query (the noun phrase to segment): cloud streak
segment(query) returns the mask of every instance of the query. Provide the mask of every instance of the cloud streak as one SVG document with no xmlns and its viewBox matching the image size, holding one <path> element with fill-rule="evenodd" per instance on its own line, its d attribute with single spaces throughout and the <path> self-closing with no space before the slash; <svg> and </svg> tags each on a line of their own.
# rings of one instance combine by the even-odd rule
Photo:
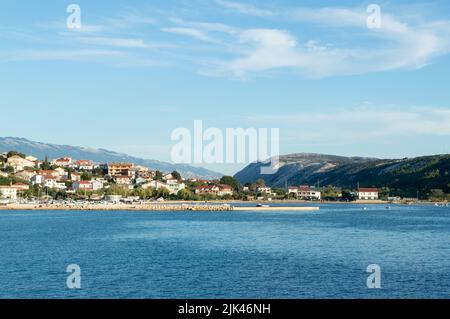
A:
<svg viewBox="0 0 450 319">
<path fill-rule="evenodd" d="M 325 8 L 320 10 L 302 9 L 296 10 L 293 16 L 297 21 L 317 23 L 326 26 L 354 28 L 365 34 L 368 39 L 365 44 L 339 48 L 336 44 L 323 44 L 312 39 L 303 43 L 298 43 L 297 39 L 288 31 L 276 29 L 258 29 L 246 30 L 240 34 L 240 42 L 249 49 L 245 55 L 224 63 L 220 67 L 222 72 L 228 72 L 242 78 L 249 74 L 275 69 L 287 68 L 295 70 L 309 77 L 322 77 L 360 74 L 393 70 L 398 69 L 417 69 L 426 66 L 433 58 L 450 53 L 449 21 L 436 21 L 412 26 L 400 21 L 394 16 L 387 14 L 382 14 L 382 29 L 369 30 L 366 25 L 367 14 L 363 11 L 358 9 L 341 9 Z"/>
</svg>

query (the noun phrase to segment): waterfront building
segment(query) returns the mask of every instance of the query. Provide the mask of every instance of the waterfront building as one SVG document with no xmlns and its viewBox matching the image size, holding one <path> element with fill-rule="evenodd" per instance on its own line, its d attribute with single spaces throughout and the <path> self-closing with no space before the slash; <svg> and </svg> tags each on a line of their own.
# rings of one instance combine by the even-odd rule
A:
<svg viewBox="0 0 450 319">
<path fill-rule="evenodd" d="M 29 190 L 29 186 L 28 184 L 20 183 L 15 183 L 17 184 L 13 184 L 10 186 L 17 189 L 17 191 L 25 191 Z"/>
<path fill-rule="evenodd" d="M 72 184 L 72 188 L 77 191 L 78 190 L 89 190 L 89 191 L 93 189 L 93 186 L 91 182 L 87 181 L 77 181 L 79 182 L 75 182 Z"/>
<path fill-rule="evenodd" d="M 232 187 L 228 185 L 221 184 L 219 185 L 206 185 L 198 186 L 195 191 L 196 194 L 201 195 L 208 195 L 219 196 L 232 195 L 233 191 Z"/>
<path fill-rule="evenodd" d="M 165 188 L 166 189 L 170 191 L 167 184 L 161 181 L 154 180 L 144 184 L 142 186 L 143 189 L 153 188 L 157 190 Z"/>
<path fill-rule="evenodd" d="M 358 198 L 360 200 L 377 200 L 379 197 L 379 192 L 378 188 L 359 188 L 357 192 Z"/>
<path fill-rule="evenodd" d="M 265 194 L 270 194 L 268 195 L 272 194 L 272 190 L 271 187 L 258 187 L 257 190 L 257 192 Z"/>
<path fill-rule="evenodd" d="M 312 200 L 321 200 L 321 191 L 312 187 L 304 185 L 300 186 L 292 186 L 288 188 L 288 193 L 291 194 L 291 193 L 296 195 L 297 199 Z"/>
<path fill-rule="evenodd" d="M 171 180 L 167 180 L 166 183 L 166 187 L 172 195 L 173 194 L 178 194 L 179 191 L 185 189 L 186 187 L 187 186 L 183 183 L 179 183 L 177 180 L 173 179 Z"/>
<path fill-rule="evenodd" d="M 13 200 L 17 199 L 17 188 L 10 186 L 0 186 L 0 197 L 6 199 L 13 199 Z"/>
<path fill-rule="evenodd" d="M 66 190 L 67 188 L 67 186 L 65 184 L 65 183 L 58 182 L 55 178 L 51 178 L 49 175 L 49 178 L 45 178 L 44 183 L 44 187 L 61 190 Z"/>
<path fill-rule="evenodd" d="M 217 194 L 219 196 L 233 195 L 233 190 L 231 186 L 230 185 L 220 184 L 219 186 L 218 184 L 219 190 Z"/>
</svg>

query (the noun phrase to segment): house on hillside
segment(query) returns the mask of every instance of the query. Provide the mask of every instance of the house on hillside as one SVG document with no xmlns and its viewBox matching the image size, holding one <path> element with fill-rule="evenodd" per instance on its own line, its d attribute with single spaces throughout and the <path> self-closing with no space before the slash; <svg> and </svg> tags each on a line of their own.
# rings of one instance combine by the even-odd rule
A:
<svg viewBox="0 0 450 319">
<path fill-rule="evenodd" d="M 81 170 L 92 171 L 94 168 L 93 162 L 89 160 L 79 160 L 75 162 L 75 165 L 78 170 Z"/>
<path fill-rule="evenodd" d="M 68 157 L 64 157 L 62 158 L 56 159 L 51 162 L 52 165 L 60 167 L 67 167 L 65 168 L 71 167 L 72 163 L 72 158 Z"/>
<path fill-rule="evenodd" d="M 13 167 L 15 172 L 23 171 L 26 168 L 32 168 L 35 166 L 35 162 L 25 159 L 17 155 L 15 155 L 8 158 L 6 164 L 9 166 Z"/>
<path fill-rule="evenodd" d="M 108 175 L 112 177 L 123 176 L 130 176 L 130 178 L 133 174 L 132 169 L 134 168 L 134 164 L 130 163 L 108 163 L 107 166 L 107 171 Z"/>
</svg>

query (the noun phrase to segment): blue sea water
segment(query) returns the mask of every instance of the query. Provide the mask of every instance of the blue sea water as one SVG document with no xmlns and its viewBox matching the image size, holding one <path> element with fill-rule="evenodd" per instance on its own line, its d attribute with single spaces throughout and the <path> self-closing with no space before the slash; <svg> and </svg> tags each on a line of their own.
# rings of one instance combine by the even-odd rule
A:
<svg viewBox="0 0 450 319">
<path fill-rule="evenodd" d="M 134 212 L 117 211 L 101 212 L 59 211 L 0 211 L 0 298 L 450 298 L 450 208 L 429 206 L 393 206 L 388 210 L 382 205 L 338 205 L 322 205 L 319 212 Z M 69 290 L 66 284 L 68 264 L 78 264 L 81 269 L 81 290 Z M 365 272 L 369 264 L 378 264 L 381 268 L 381 289 L 368 289 L 366 283 L 369 273 Z"/>
</svg>

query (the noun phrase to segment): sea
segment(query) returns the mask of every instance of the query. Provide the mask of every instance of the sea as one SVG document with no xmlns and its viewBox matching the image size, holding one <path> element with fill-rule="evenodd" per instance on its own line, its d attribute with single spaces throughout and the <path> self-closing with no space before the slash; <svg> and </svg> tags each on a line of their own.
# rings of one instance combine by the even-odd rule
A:
<svg viewBox="0 0 450 319">
<path fill-rule="evenodd" d="M 426 298 L 450 298 L 450 208 L 430 205 L 392 205 L 312 204 L 320 207 L 320 211 L 208 212 L 74 211 L 0 211 L 0 298 L 14 298 L 51 299 L 56 298 L 195 299 L 200 298 L 217 299 L 222 298 L 309 299 L 322 298 L 331 299 Z"/>
</svg>

